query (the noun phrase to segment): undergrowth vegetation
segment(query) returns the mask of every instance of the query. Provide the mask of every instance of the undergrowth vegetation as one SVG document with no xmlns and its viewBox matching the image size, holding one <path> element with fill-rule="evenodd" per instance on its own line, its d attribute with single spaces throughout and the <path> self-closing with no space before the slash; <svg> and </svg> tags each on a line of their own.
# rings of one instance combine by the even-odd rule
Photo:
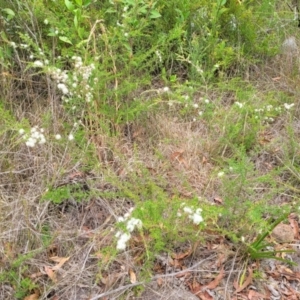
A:
<svg viewBox="0 0 300 300">
<path fill-rule="evenodd" d="M 0 251 L 0 297 L 4 299 L 24 299 L 28 296 L 39 298 L 79 299 L 80 292 L 98 299 L 95 295 L 135 280 L 126 278 L 122 274 L 135 274 L 139 281 L 148 280 L 153 275 L 158 257 L 163 253 L 181 252 L 188 245 L 193 251 L 215 241 L 226 241 L 242 260 L 273 258 L 281 251 L 270 250 L 269 235 L 280 221 L 286 222 L 289 214 L 299 212 L 300 175 L 299 162 L 299 66 L 297 41 L 299 37 L 293 12 L 279 1 L 193 0 L 156 1 L 140 0 L 99 1 L 85 0 L 44 1 L 40 0 L 0 0 L 1 13 L 0 54 L 0 228 L 1 232 Z"/>
</svg>

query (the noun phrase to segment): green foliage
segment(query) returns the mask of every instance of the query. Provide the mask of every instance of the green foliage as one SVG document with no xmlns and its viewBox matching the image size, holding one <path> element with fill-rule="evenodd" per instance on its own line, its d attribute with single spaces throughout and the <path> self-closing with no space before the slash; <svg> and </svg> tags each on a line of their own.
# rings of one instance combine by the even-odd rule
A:
<svg viewBox="0 0 300 300">
<path fill-rule="evenodd" d="M 2 271 L 0 275 L 0 283 L 6 283 L 10 284 L 14 288 L 15 294 L 15 299 L 24 299 L 25 296 L 27 296 L 34 291 L 35 288 L 37 288 L 37 284 L 34 283 L 33 280 L 27 277 L 27 273 L 28 267 L 26 264 L 29 259 L 36 255 L 36 251 L 25 254 L 21 254 L 15 259 L 11 261 L 9 267 Z"/>
<path fill-rule="evenodd" d="M 268 230 L 266 230 L 255 239 L 255 241 L 250 244 L 247 248 L 246 252 L 249 256 L 250 258 L 254 260 L 265 259 L 274 259 L 282 261 L 287 263 L 292 264 L 292 262 L 288 260 L 280 258 L 281 257 L 276 256 L 276 254 L 281 253 L 291 253 L 295 252 L 292 250 L 270 251 L 266 250 L 267 247 L 271 245 L 271 244 L 265 241 L 266 238 L 279 223 L 286 219 L 289 213 L 283 213 L 283 215 L 270 225 Z"/>
</svg>

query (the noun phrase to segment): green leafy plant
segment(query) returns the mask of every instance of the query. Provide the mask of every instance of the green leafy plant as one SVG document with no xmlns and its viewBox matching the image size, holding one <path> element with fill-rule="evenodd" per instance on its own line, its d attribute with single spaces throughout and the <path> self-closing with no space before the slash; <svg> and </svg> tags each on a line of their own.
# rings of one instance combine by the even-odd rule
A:
<svg viewBox="0 0 300 300">
<path fill-rule="evenodd" d="M 255 260 L 268 259 L 274 259 L 278 260 L 292 264 L 292 262 L 286 259 L 281 258 L 277 256 L 276 255 L 276 254 L 283 253 L 292 253 L 296 251 L 290 250 L 276 250 L 272 251 L 266 250 L 267 247 L 272 245 L 269 243 L 265 241 L 267 240 L 265 240 L 277 225 L 287 218 L 287 217 L 289 213 L 287 213 L 285 214 L 270 225 L 269 229 L 264 232 L 258 236 L 257 237 L 254 242 L 253 242 L 248 246 L 246 251 L 250 258 Z"/>
</svg>

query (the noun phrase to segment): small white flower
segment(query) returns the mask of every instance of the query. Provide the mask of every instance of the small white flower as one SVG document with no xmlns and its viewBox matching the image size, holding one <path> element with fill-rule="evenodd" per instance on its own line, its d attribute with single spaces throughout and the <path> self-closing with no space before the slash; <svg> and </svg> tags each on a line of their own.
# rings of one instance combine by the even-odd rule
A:
<svg viewBox="0 0 300 300">
<path fill-rule="evenodd" d="M 126 233 L 123 233 L 119 238 L 118 242 L 117 243 L 117 250 L 125 250 L 126 248 L 126 244 L 129 240 L 131 237 L 131 235 Z"/>
<path fill-rule="evenodd" d="M 203 219 L 201 215 L 196 213 L 195 213 L 189 217 L 191 218 L 189 219 L 192 219 L 193 223 L 197 225 L 201 223 L 202 221 L 203 223 Z"/>
<path fill-rule="evenodd" d="M 205 99 L 204 101 L 206 104 L 210 103 L 209 99 Z"/>
<path fill-rule="evenodd" d="M 39 144 L 45 144 L 46 142 L 46 140 L 44 136 L 43 135 L 40 139 Z"/>
<path fill-rule="evenodd" d="M 183 210 L 185 213 L 192 214 L 193 212 L 193 210 L 189 207 L 184 207 Z"/>
<path fill-rule="evenodd" d="M 235 102 L 236 105 L 240 108 L 242 108 L 244 104 L 239 102 Z"/>
<path fill-rule="evenodd" d="M 169 87 L 165 86 L 167 87 L 163 87 L 163 92 L 169 92 L 170 91 Z"/>
<path fill-rule="evenodd" d="M 120 216 L 118 217 L 117 218 L 117 222 L 124 222 L 125 221 L 124 217 Z"/>
<path fill-rule="evenodd" d="M 69 92 L 69 91 L 66 85 L 62 83 L 59 83 L 57 86 L 58 89 L 62 91 L 63 94 L 68 94 Z"/>
<path fill-rule="evenodd" d="M 60 134 L 56 134 L 55 137 L 56 140 L 60 140 L 62 138 Z"/>
<path fill-rule="evenodd" d="M 286 110 L 287 110 L 291 109 L 294 105 L 294 103 L 290 104 L 286 103 L 284 103 L 284 106 Z"/>
<path fill-rule="evenodd" d="M 203 115 L 203 111 L 199 111 L 198 113 L 200 117 L 201 116 Z"/>
<path fill-rule="evenodd" d="M 156 50 L 155 52 L 157 56 L 158 57 L 160 62 L 162 62 L 162 58 L 161 54 L 159 50 Z"/>
<path fill-rule="evenodd" d="M 217 176 L 219 177 L 223 177 L 225 173 L 225 172 L 222 171 L 218 173 Z"/>
<path fill-rule="evenodd" d="M 43 67 L 44 65 L 42 61 L 36 60 L 38 61 L 36 61 L 32 64 L 36 67 Z"/>
<path fill-rule="evenodd" d="M 123 36 L 128 37 L 129 34 L 127 32 L 123 34 L 125 35 Z"/>
<path fill-rule="evenodd" d="M 20 129 L 19 132 L 20 135 L 22 135 L 26 132 L 25 131 L 24 129 Z"/>
<path fill-rule="evenodd" d="M 198 108 L 200 106 L 196 103 L 194 103 L 193 106 L 194 108 Z"/>
<path fill-rule="evenodd" d="M 124 218 L 127 219 L 129 218 L 130 214 L 129 212 L 128 212 L 124 214 Z"/>
<path fill-rule="evenodd" d="M 35 139 L 31 137 L 30 137 L 25 144 L 29 147 L 34 147 L 36 143 L 36 139 Z"/>
<path fill-rule="evenodd" d="M 74 137 L 72 133 L 70 133 L 68 137 L 69 142 L 70 141 L 74 140 Z"/>
<path fill-rule="evenodd" d="M 15 42 L 10 42 L 10 44 L 13 48 L 17 48 L 17 46 Z"/>
<path fill-rule="evenodd" d="M 242 235 L 241 240 L 244 244 L 245 240 L 245 237 L 243 236 Z"/>
<path fill-rule="evenodd" d="M 48 19 L 45 19 L 44 22 L 45 25 L 48 25 L 49 22 Z"/>
<path fill-rule="evenodd" d="M 202 211 L 202 209 L 201 208 L 197 208 L 196 212 L 195 213 L 200 215 Z"/>
<path fill-rule="evenodd" d="M 33 131 L 31 137 L 35 139 L 39 139 L 40 137 L 40 133 L 38 131 L 34 131 L 34 133 Z"/>
</svg>

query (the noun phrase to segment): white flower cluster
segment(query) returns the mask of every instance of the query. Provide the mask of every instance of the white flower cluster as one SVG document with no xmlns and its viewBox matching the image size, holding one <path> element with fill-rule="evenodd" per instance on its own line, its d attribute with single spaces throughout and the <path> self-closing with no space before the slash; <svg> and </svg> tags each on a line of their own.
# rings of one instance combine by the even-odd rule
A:
<svg viewBox="0 0 300 300">
<path fill-rule="evenodd" d="M 66 96 L 72 96 L 72 92 L 71 94 L 68 87 L 68 76 L 67 71 L 64 70 L 64 71 L 58 68 L 53 68 L 50 70 L 51 76 L 57 83 L 57 88 Z"/>
<path fill-rule="evenodd" d="M 245 105 L 243 103 L 239 102 L 235 102 L 235 106 L 236 105 L 240 108 L 241 108 Z"/>
<path fill-rule="evenodd" d="M 45 144 L 46 142 L 46 140 L 44 134 L 44 130 L 43 128 L 39 129 L 38 126 L 36 126 L 32 128 L 31 127 L 30 134 L 26 134 L 24 129 L 20 129 L 19 132 L 21 136 L 22 134 L 23 139 L 26 140 L 25 145 L 29 147 L 34 147 L 37 143 L 40 144 Z"/>
<path fill-rule="evenodd" d="M 88 81 L 92 74 L 95 69 L 95 65 L 93 64 L 84 67 L 81 57 L 73 56 L 71 60 L 74 60 L 74 69 L 71 77 L 66 70 L 62 70 L 58 68 L 54 68 L 50 69 L 50 74 L 53 79 L 57 84 L 57 88 L 63 93 L 62 99 L 67 103 L 69 102 L 70 98 L 74 96 L 78 98 L 84 98 L 86 102 L 91 102 L 93 89 L 89 84 Z M 81 89 L 77 91 L 77 87 L 80 85 Z"/>
<path fill-rule="evenodd" d="M 295 104 L 294 103 L 288 104 L 289 103 L 284 103 L 284 107 L 286 110 L 290 110 Z"/>
<path fill-rule="evenodd" d="M 93 89 L 89 84 L 88 81 L 92 74 L 95 69 L 95 65 L 93 63 L 87 66 L 84 66 L 81 57 L 75 56 L 71 57 L 75 61 L 74 65 L 75 67 L 74 73 L 72 78 L 73 82 L 72 86 L 74 87 L 78 86 L 79 80 L 83 88 L 82 93 L 84 95 L 86 102 L 91 102 Z M 80 95 L 79 95 L 77 96 L 82 96 Z"/>
<path fill-rule="evenodd" d="M 273 105 L 265 105 L 264 107 L 256 109 L 254 109 L 254 112 L 258 114 L 254 117 L 257 119 L 263 117 L 264 122 L 268 123 L 272 123 L 276 120 L 273 117 L 267 116 L 271 113 L 281 113 L 284 107 L 285 110 L 289 110 L 294 107 L 295 104 L 294 103 L 288 104 L 289 103 L 285 103 L 281 106 L 283 107 L 279 106 L 274 108 Z M 266 115 L 264 117 L 263 115 L 264 114 L 268 114 Z"/>
<path fill-rule="evenodd" d="M 205 220 L 203 218 L 202 215 L 202 209 L 200 208 L 195 209 L 192 207 L 186 206 L 185 203 L 183 203 L 181 204 L 182 210 L 183 212 L 188 215 L 188 218 L 193 221 L 194 224 L 198 225 Z M 177 214 L 179 217 L 182 216 L 182 212 L 180 211 L 179 210 Z"/>
<path fill-rule="evenodd" d="M 125 223 L 127 232 L 118 231 L 115 236 L 118 239 L 117 244 L 117 250 L 125 250 L 126 248 L 126 243 L 130 240 L 131 236 L 131 232 L 133 232 L 135 228 L 142 228 L 142 221 L 133 217 L 129 218 L 130 215 L 132 211 L 132 209 L 127 213 L 123 216 L 125 217 L 120 217 L 118 218 L 118 222 L 123 222 Z"/>
<path fill-rule="evenodd" d="M 201 107 L 200 106 L 197 102 L 193 102 L 195 103 L 187 103 L 185 104 L 185 108 L 191 107 L 195 109 L 199 111 L 197 112 L 200 117 L 204 114 L 203 110 L 198 110 Z M 207 98 L 203 99 L 201 96 L 198 101 L 199 102 L 204 102 L 204 104 L 210 104 L 210 100 Z M 189 101 L 190 99 L 189 95 L 183 95 L 184 102 L 185 101 Z M 197 118 L 195 117 L 191 120 L 193 120 L 193 122 L 197 121 Z"/>
</svg>

